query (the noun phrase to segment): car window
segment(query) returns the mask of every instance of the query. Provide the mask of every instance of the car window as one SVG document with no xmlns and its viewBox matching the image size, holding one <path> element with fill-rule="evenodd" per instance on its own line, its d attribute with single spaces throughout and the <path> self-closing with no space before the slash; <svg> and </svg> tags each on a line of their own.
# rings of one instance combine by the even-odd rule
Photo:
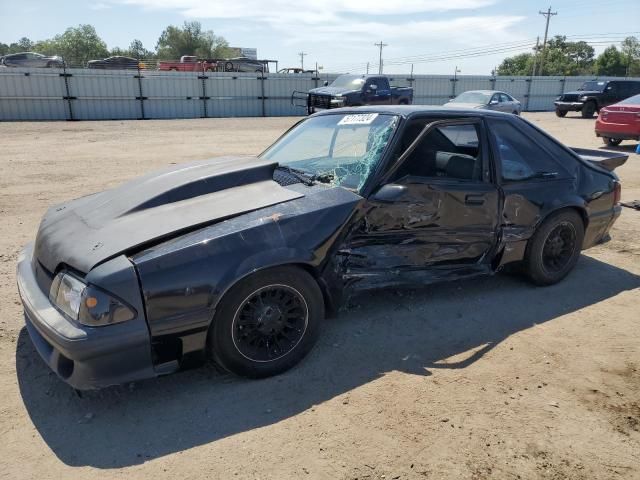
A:
<svg viewBox="0 0 640 480">
<path fill-rule="evenodd" d="M 510 102 L 512 99 L 507 95 L 503 93 L 500 94 L 501 100 L 501 102 Z"/>
<path fill-rule="evenodd" d="M 479 137 L 477 128 L 475 124 L 463 124 L 444 126 L 435 128 L 426 135 L 406 159 L 394 175 L 392 180 L 398 180 L 406 176 L 429 177 L 467 181 L 479 181 L 481 177 L 482 164 L 479 154 Z M 409 124 L 404 135 L 408 135 L 412 138 L 403 139 L 400 144 L 407 147 L 415 137 L 414 132 L 419 129 Z M 424 125 L 415 125 L 419 127 Z"/>
<path fill-rule="evenodd" d="M 499 94 L 494 94 L 491 99 L 491 102 L 497 101 L 498 102 L 500 101 Z"/>
<path fill-rule="evenodd" d="M 537 176 L 543 173 L 554 173 L 558 174 L 561 170 L 559 165 L 553 159 L 549 153 L 537 145 L 536 141 L 531 136 L 527 136 L 508 122 L 493 119 L 489 121 L 491 134 L 494 140 L 497 151 L 496 156 L 501 166 L 502 180 L 506 182 L 526 180 Z"/>
</svg>

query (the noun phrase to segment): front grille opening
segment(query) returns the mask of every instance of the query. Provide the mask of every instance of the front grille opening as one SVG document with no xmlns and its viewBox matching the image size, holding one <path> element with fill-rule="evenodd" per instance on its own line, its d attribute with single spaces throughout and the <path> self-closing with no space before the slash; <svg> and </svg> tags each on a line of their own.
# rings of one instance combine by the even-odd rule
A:
<svg viewBox="0 0 640 480">
<path fill-rule="evenodd" d="M 331 97 L 327 96 L 315 95 L 311 95 L 310 98 L 310 106 L 314 107 L 325 108 L 329 108 L 330 106 Z"/>
<path fill-rule="evenodd" d="M 74 368 L 74 364 L 73 360 L 69 359 L 60 353 L 57 365 L 57 372 L 60 377 L 66 380 L 73 374 Z"/>
</svg>

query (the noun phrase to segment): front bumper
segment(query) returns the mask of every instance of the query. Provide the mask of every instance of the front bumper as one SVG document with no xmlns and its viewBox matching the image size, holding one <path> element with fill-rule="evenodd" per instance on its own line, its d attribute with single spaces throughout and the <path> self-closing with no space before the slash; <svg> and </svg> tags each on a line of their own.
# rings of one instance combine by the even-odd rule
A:
<svg viewBox="0 0 640 480">
<path fill-rule="evenodd" d="M 581 110 L 584 104 L 584 102 L 571 102 L 555 101 L 554 104 L 557 110 L 566 111 L 577 111 Z"/>
<path fill-rule="evenodd" d="M 80 390 L 95 389 L 156 376 L 153 366 L 149 333 L 145 320 L 140 313 L 135 319 L 118 324 L 101 327 L 88 327 L 68 319 L 53 306 L 37 282 L 32 259 L 33 247 L 31 243 L 20 254 L 17 269 L 17 280 L 19 293 L 24 307 L 26 328 L 35 347 L 42 358 L 59 377 L 73 387 Z"/>
</svg>

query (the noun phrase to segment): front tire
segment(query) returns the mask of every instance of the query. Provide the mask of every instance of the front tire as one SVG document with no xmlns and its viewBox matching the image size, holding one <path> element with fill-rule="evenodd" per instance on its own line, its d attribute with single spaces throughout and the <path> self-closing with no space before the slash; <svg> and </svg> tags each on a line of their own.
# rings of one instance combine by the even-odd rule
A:
<svg viewBox="0 0 640 480">
<path fill-rule="evenodd" d="M 279 374 L 291 368 L 304 358 L 317 341 L 324 316 L 323 296 L 318 285 L 312 276 L 300 268 L 287 266 L 260 271 L 240 281 L 227 292 L 219 304 L 209 335 L 209 351 L 215 361 L 223 368 L 238 375 L 253 378 L 262 378 Z"/>
<path fill-rule="evenodd" d="M 579 214 L 573 210 L 563 210 L 549 216 L 538 228 L 529 242 L 525 258 L 525 270 L 531 281 L 537 285 L 552 285 L 563 279 L 575 266 L 580 255 L 584 237 L 584 224 Z"/>
<path fill-rule="evenodd" d="M 561 118 L 565 117 L 567 115 L 567 111 L 565 110 L 556 109 L 555 111 L 556 115 L 557 116 Z"/>
<path fill-rule="evenodd" d="M 591 101 L 587 101 L 583 106 L 581 110 L 581 114 L 583 118 L 592 118 L 594 115 L 596 111 L 596 106 L 595 102 Z"/>
</svg>

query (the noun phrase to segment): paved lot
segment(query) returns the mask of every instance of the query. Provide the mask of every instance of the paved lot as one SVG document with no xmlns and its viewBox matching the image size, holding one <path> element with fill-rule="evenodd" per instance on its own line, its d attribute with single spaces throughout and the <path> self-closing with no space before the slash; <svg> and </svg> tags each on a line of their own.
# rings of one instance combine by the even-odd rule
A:
<svg viewBox="0 0 640 480">
<path fill-rule="evenodd" d="M 307 360 L 286 375 L 261 381 L 248 381 L 219 374 L 211 367 L 78 396 L 47 369 L 32 347 L 24 329 L 14 273 L 18 251 L 34 236 L 40 217 L 51 204 L 116 185 L 122 181 L 168 164 L 220 155 L 258 153 L 297 119 L 289 118 L 121 122 L 0 123 L 0 389 L 0 476 L 8 478 L 165 478 L 310 478 L 577 479 L 640 478 L 640 212 L 625 209 L 612 234 L 613 241 L 584 253 L 575 271 L 560 285 L 536 289 L 515 274 L 446 284 L 413 291 L 387 291 L 357 299 L 352 307 L 327 323 L 320 343 Z M 570 116 L 559 120 L 551 112 L 524 115 L 570 145 L 597 148 L 603 144 L 593 135 L 593 121 Z M 640 156 L 634 154 L 620 170 L 624 200 L 640 199 Z M 620 149 L 632 152 L 636 145 L 625 141 Z"/>
</svg>

